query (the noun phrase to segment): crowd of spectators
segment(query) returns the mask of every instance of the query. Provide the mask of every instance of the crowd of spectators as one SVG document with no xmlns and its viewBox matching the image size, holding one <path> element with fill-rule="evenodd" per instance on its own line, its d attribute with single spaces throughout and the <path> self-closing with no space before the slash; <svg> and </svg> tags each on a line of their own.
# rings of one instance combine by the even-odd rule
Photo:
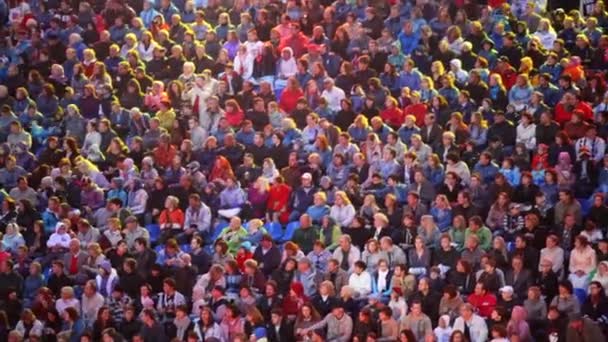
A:
<svg viewBox="0 0 608 342">
<path fill-rule="evenodd" d="M 0 341 L 120 342 L 211 341 L 411 342 L 606 341 L 608 337 L 608 90 L 608 13 L 602 0 L 572 10 L 545 0 L 334 0 L 0 0 Z"/>
</svg>

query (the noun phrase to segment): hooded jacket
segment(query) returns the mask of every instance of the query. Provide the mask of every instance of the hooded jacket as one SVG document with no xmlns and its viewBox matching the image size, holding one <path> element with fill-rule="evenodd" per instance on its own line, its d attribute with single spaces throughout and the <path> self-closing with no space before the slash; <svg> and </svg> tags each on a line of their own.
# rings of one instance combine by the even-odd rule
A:
<svg viewBox="0 0 608 342">
<path fill-rule="evenodd" d="M 51 248 L 52 247 L 59 246 L 66 249 L 69 247 L 69 243 L 71 239 L 70 235 L 66 232 L 61 233 L 59 231 L 62 227 L 65 231 L 66 227 L 65 224 L 61 222 L 56 224 L 55 233 L 51 234 L 47 242 L 47 247 Z"/>
</svg>

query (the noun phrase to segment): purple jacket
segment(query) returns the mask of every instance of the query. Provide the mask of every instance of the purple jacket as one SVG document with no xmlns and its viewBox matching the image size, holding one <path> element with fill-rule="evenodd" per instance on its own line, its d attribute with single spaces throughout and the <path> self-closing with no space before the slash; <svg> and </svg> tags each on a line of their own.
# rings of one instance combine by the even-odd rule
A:
<svg viewBox="0 0 608 342">
<path fill-rule="evenodd" d="M 82 206 L 87 206 L 95 210 L 103 207 L 105 203 L 103 191 L 100 188 L 96 187 L 91 190 L 82 190 L 81 195 L 81 202 Z"/>
</svg>

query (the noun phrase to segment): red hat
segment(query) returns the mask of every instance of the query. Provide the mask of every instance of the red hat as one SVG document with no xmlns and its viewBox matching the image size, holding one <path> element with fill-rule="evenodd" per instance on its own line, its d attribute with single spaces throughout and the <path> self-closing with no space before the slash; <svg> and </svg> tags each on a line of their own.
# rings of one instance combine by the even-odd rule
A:
<svg viewBox="0 0 608 342">
<path fill-rule="evenodd" d="M 320 46 L 316 44 L 308 44 L 307 49 L 309 50 L 307 51 L 314 52 L 319 52 L 320 50 Z"/>
</svg>

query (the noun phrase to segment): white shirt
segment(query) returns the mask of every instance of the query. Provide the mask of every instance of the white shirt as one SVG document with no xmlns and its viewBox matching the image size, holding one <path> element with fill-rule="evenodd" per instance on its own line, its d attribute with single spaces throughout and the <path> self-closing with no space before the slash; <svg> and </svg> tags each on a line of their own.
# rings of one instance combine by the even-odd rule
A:
<svg viewBox="0 0 608 342">
<path fill-rule="evenodd" d="M 488 329 L 484 319 L 474 313 L 470 321 L 466 322 L 463 317 L 458 317 L 455 321 L 453 328 L 453 330 L 459 330 L 463 333 L 465 330 L 465 324 L 469 327 L 471 342 L 486 342 L 488 335 Z"/>
<path fill-rule="evenodd" d="M 577 140 L 575 145 L 577 157 L 580 160 L 579 154 L 582 147 L 585 146 L 591 154 L 592 159 L 597 162 L 601 161 L 604 156 L 606 148 L 606 144 L 603 138 L 597 137 L 593 139 L 586 137 L 582 137 Z"/>
<path fill-rule="evenodd" d="M 356 214 L 354 207 L 350 204 L 342 206 L 335 205 L 331 207 L 330 213 L 330 217 L 334 219 L 340 226 L 344 227 L 348 227 L 354 218 Z"/>
<path fill-rule="evenodd" d="M 349 281 L 348 285 L 353 288 L 353 290 L 359 294 L 360 296 L 364 296 L 368 295 L 371 291 L 371 275 L 366 271 L 364 271 L 360 274 L 352 273 L 350 277 L 349 276 Z"/>
<path fill-rule="evenodd" d="M 321 96 L 327 100 L 329 108 L 334 111 L 340 111 L 341 107 L 340 106 L 341 99 L 342 100 L 346 98 L 345 93 L 343 90 L 337 87 L 333 86 L 330 91 L 326 89 L 322 92 Z"/>
<path fill-rule="evenodd" d="M 516 129 L 517 134 L 516 137 L 516 143 L 523 143 L 528 150 L 533 150 L 536 146 L 536 124 L 531 124 L 524 126 L 523 124 L 519 124 Z"/>
<path fill-rule="evenodd" d="M 142 60 L 143 60 L 147 62 L 151 61 L 154 57 L 153 53 L 158 44 L 155 42 L 151 42 L 147 48 L 146 48 L 144 43 L 140 42 L 137 49 Z"/>
<path fill-rule="evenodd" d="M 564 264 L 564 252 L 562 248 L 558 246 L 550 249 L 546 248 L 541 249 L 540 254 L 540 261 L 546 259 L 552 261 L 552 270 L 557 274 L 559 274 Z M 539 262 L 539 271 L 541 270 Z"/>
<path fill-rule="evenodd" d="M 388 271 L 389 270 L 384 271 L 380 270 L 378 270 L 378 282 L 377 286 L 378 292 L 383 292 L 386 290 L 387 286 L 386 275 L 387 277 Z"/>
<path fill-rule="evenodd" d="M 261 54 L 264 44 L 260 41 L 259 40 L 255 42 L 248 41 L 243 44 L 247 47 L 248 54 L 249 53 L 254 59 Z"/>
<path fill-rule="evenodd" d="M 248 80 L 252 77 L 254 62 L 254 58 L 252 54 L 248 54 L 242 55 L 238 53 L 234 60 L 234 70 L 241 75 L 244 80 Z"/>
</svg>

